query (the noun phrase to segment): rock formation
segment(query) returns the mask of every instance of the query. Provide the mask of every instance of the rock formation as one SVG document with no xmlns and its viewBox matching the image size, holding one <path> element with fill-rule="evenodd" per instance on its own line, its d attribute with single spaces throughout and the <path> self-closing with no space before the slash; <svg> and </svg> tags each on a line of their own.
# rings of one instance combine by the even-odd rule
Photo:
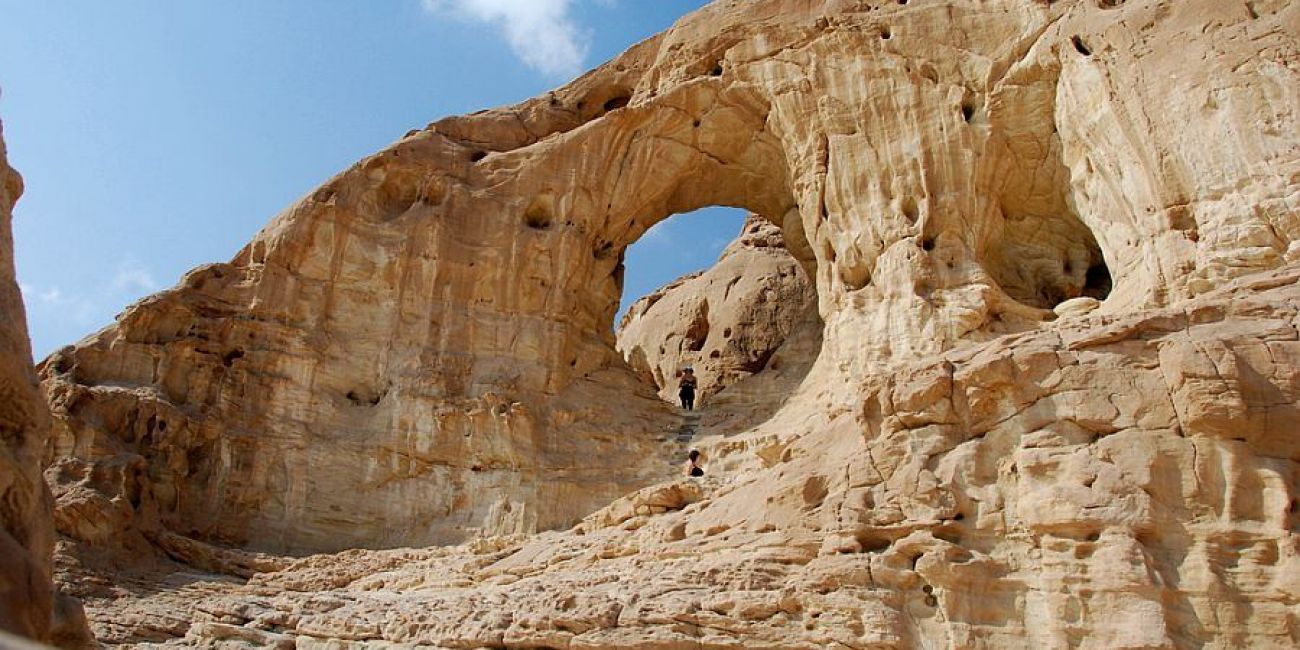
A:
<svg viewBox="0 0 1300 650">
<path fill-rule="evenodd" d="M 0 538 L 0 629 L 42 640 L 49 634 L 53 601 L 50 562 L 54 539 L 49 492 L 41 477 L 40 464 L 48 431 L 49 417 L 40 395 L 33 370 L 30 343 L 27 336 L 26 317 L 14 269 L 11 224 L 11 212 L 23 189 L 22 177 L 8 166 L 3 140 L 0 140 L 0 315 L 4 323 L 0 330 L 0 426 Z"/>
<path fill-rule="evenodd" d="M 123 641 L 177 637 L 180 644 L 345 647 L 382 643 L 444 647 L 1289 647 L 1297 645 L 1300 321 L 1300 5 L 1282 0 L 757 0 L 713 3 L 571 84 L 515 106 L 439 121 L 352 167 L 278 216 L 232 262 L 194 270 L 175 288 L 133 306 L 110 328 L 49 358 L 41 369 L 55 421 L 54 463 L 60 532 L 70 536 L 68 580 L 83 585 L 99 633 Z M 677 417 L 617 354 L 610 331 L 620 292 L 622 250 L 662 218 L 708 205 L 743 207 L 779 226 L 790 253 L 814 281 L 822 335 L 815 363 L 778 412 L 753 428 L 705 439 L 710 475 L 703 483 L 664 484 L 658 434 Z M 204 569 L 242 576 L 158 575 L 143 593 L 113 591 L 85 556 L 135 538 Z M 359 551 L 290 560 L 211 545 L 284 553 L 460 543 L 461 547 Z M 165 630 L 145 622 L 166 610 Z"/>
<path fill-rule="evenodd" d="M 25 311 L 15 273 L 11 224 L 13 208 L 23 191 L 23 181 L 18 172 L 9 167 L 0 124 L 0 647 L 21 642 L 5 636 L 5 632 L 77 648 L 90 635 L 79 603 L 55 591 L 51 575 L 51 556 L 55 541 L 50 492 L 42 476 L 42 461 L 48 441 L 50 416 L 37 384 L 27 330 Z"/>
<path fill-rule="evenodd" d="M 1090 316 L 938 355 L 863 381 L 865 404 L 787 439 L 770 463 L 699 484 L 689 481 L 648 488 L 611 505 L 571 531 L 462 547 L 351 553 L 307 558 L 238 586 L 214 577 L 114 605 L 139 625 L 160 611 L 187 621 L 180 644 L 202 647 L 238 640 L 257 646 L 366 648 L 384 641 L 404 647 L 703 648 L 1033 648 L 1294 647 L 1300 554 L 1296 551 L 1296 442 L 1300 386 L 1293 365 L 1300 350 L 1300 267 L 1254 277 L 1178 306 L 1125 317 Z M 769 444 L 758 432 L 745 436 L 744 444 Z"/>
</svg>

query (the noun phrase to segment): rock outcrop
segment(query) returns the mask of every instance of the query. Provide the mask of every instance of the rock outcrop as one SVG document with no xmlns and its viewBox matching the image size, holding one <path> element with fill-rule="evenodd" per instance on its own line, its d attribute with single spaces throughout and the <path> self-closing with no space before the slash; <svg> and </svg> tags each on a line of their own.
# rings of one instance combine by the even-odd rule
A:
<svg viewBox="0 0 1300 650">
<path fill-rule="evenodd" d="M 725 444 L 749 444 L 769 463 L 719 479 L 663 484 L 622 498 L 569 531 L 448 548 L 350 553 L 306 558 L 236 585 L 228 578 L 179 573 L 173 587 L 106 605 L 125 641 L 168 611 L 184 646 L 207 647 L 238 640 L 256 647 L 367 647 L 386 642 L 405 647 L 729 648 L 922 647 L 1019 648 L 1292 647 L 1300 565 L 1296 544 L 1297 431 L 1300 427 L 1300 382 L 1294 369 L 1300 345 L 1300 266 L 1253 277 L 1175 307 L 1124 317 L 1094 315 L 958 349 L 863 380 L 864 405 L 786 439 L 782 451 L 767 455 L 762 429 Z"/>
<path fill-rule="evenodd" d="M 12 231 L 12 210 L 24 190 L 20 174 L 8 166 L 7 153 L 0 124 L 0 647 L 20 643 L 5 632 L 70 648 L 83 646 L 91 636 L 80 603 L 54 589 L 50 562 L 55 540 L 50 491 L 41 475 L 50 429 L 50 415 L 38 386 L 27 329 L 25 309 L 15 273 Z"/>
<path fill-rule="evenodd" d="M 50 562 L 54 540 L 49 491 L 41 477 L 41 463 L 49 430 L 49 416 L 36 381 L 27 331 L 25 310 L 15 275 L 11 224 L 12 210 L 23 189 L 22 177 L 8 166 L 4 143 L 0 138 L 0 325 L 0 481 L 0 629 L 40 640 L 46 639 L 50 631 L 53 602 Z"/>
<path fill-rule="evenodd" d="M 41 368 L 56 422 L 55 469 L 62 531 L 88 547 L 111 547 L 131 530 L 184 561 L 197 554 L 244 577 L 171 576 L 143 594 L 105 593 L 90 609 L 100 632 L 140 641 L 149 613 L 169 609 L 178 644 L 349 647 L 378 643 L 443 647 L 1286 647 L 1296 645 L 1300 303 L 1300 5 L 1282 0 L 982 0 L 758 0 L 713 3 L 568 86 L 520 105 L 437 122 L 346 171 L 278 217 L 231 262 L 192 271 L 178 287 L 131 307 L 115 326 L 49 358 Z M 713 204 L 743 207 L 780 226 L 789 252 L 814 281 L 822 333 L 815 363 L 778 411 L 751 430 L 705 441 L 707 481 L 656 487 L 658 434 L 678 417 L 617 353 L 611 333 L 626 246 L 664 217 Z M 212 542 L 277 553 L 466 542 L 463 547 L 361 551 L 291 560 L 213 550 Z"/>
</svg>

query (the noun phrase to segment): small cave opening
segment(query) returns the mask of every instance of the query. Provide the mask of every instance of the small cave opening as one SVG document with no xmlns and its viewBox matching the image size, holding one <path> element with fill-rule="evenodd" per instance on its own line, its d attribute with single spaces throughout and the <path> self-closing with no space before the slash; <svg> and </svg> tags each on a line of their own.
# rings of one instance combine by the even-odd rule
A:
<svg viewBox="0 0 1300 650">
<path fill-rule="evenodd" d="M 378 405 L 388 393 L 388 388 L 384 387 L 366 387 L 362 386 L 348 391 L 345 396 L 349 403 L 355 406 L 373 407 Z"/>
<path fill-rule="evenodd" d="M 1105 301 L 1111 292 L 1113 284 L 1110 272 L 1104 261 L 1100 261 L 1090 266 L 1085 275 L 1085 282 L 1082 292 L 1083 296 Z"/>
<path fill-rule="evenodd" d="M 1068 300 L 1085 297 L 1105 301 L 1113 290 L 1113 279 L 1103 251 L 1094 234 L 1079 217 L 1070 212 L 1054 215 L 1029 215 L 1012 212 L 1007 216 L 999 247 L 987 256 L 985 266 L 1004 291 L 1018 302 L 1041 309 L 1051 309 Z"/>
<path fill-rule="evenodd" d="M 226 353 L 222 357 L 222 363 L 224 367 L 228 368 L 232 367 L 235 361 L 244 357 L 246 352 L 237 348 Z"/>
<path fill-rule="evenodd" d="M 1080 36 L 1076 35 L 1070 37 L 1070 41 L 1076 51 L 1080 54 L 1086 57 L 1092 55 L 1092 50 L 1083 40 Z"/>
<path fill-rule="evenodd" d="M 630 96 L 624 95 L 620 95 L 606 101 L 603 105 L 604 112 L 609 112 L 624 108 L 628 106 L 631 100 Z"/>
</svg>

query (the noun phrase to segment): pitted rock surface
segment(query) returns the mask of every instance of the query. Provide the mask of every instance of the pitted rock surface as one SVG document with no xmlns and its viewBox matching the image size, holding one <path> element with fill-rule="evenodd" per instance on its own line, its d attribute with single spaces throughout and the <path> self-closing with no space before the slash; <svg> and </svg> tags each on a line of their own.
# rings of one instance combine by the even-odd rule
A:
<svg viewBox="0 0 1300 650">
<path fill-rule="evenodd" d="M 567 86 L 518 105 L 435 122 L 349 169 L 275 218 L 232 262 L 196 269 L 177 287 L 131 307 L 116 325 L 46 360 L 41 371 L 56 421 L 52 463 L 64 549 L 59 581 L 78 587 L 103 640 L 196 646 L 688 648 L 785 647 L 1292 647 L 1297 645 L 1297 502 L 1300 270 L 1300 5 L 1282 0 L 981 0 L 758 0 L 713 3 Z M 820 337 L 791 333 L 782 346 L 815 340 L 812 364 L 767 419 L 703 442 L 709 473 L 702 483 L 663 485 L 662 435 L 681 419 L 616 351 L 611 323 L 620 297 L 622 251 L 659 220 L 711 204 L 745 208 L 779 226 L 788 251 L 813 282 Z M 179 563 L 130 568 L 103 559 L 128 543 L 162 550 Z M 765 382 L 763 370 L 719 393 L 710 408 L 725 410 L 727 391 Z M 371 548 L 293 559 L 274 554 Z"/>
</svg>

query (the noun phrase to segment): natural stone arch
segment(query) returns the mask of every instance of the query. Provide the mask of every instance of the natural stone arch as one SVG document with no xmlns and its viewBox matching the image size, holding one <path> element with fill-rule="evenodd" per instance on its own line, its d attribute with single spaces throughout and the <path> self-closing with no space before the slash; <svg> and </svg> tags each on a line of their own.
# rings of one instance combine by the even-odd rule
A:
<svg viewBox="0 0 1300 650">
<path fill-rule="evenodd" d="M 656 98 L 653 103 L 626 105 L 566 135 L 555 147 L 539 150 L 525 148 L 491 157 L 480 164 L 485 184 L 494 188 L 494 195 L 481 198 L 500 214 L 523 213 L 525 222 L 543 221 L 553 224 L 529 243 L 537 248 L 521 250 L 519 255 L 542 254 L 541 247 L 568 255 L 550 267 L 561 288 L 556 294 L 567 299 L 575 312 L 583 312 L 581 336 L 609 332 L 622 289 L 617 277 L 626 248 L 656 224 L 672 216 L 711 206 L 739 207 L 779 223 L 795 207 L 782 145 L 767 127 L 769 106 L 755 90 L 725 85 L 713 78 L 704 78 Z M 790 227 L 802 228 L 796 219 Z"/>
<path fill-rule="evenodd" d="M 1006 223 L 1022 217 L 1066 231 L 1048 250 L 1058 259 L 1102 255 L 1117 282 L 1106 310 L 1160 303 L 1237 272 L 1239 259 L 1261 268 L 1278 262 L 1296 220 L 1252 213 L 1234 182 L 1265 197 L 1274 212 L 1286 208 L 1288 176 L 1237 166 L 1225 173 L 1195 155 L 1194 142 L 1162 129 L 1183 155 L 1132 181 L 1119 178 L 1126 167 L 1154 168 L 1164 149 L 1133 121 L 1149 92 L 1132 78 L 1131 93 L 1102 102 L 1056 102 L 1056 97 L 1103 96 L 1107 49 L 1099 34 L 1118 14 L 1074 2 L 911 3 L 867 2 L 792 3 L 774 0 L 749 6 L 742 21 L 722 2 L 561 89 L 515 106 L 439 121 L 352 167 L 280 215 L 231 263 L 197 269 L 172 289 L 131 308 L 116 325 L 46 363 L 45 382 L 58 415 L 59 451 L 86 450 L 77 462 L 119 454 L 117 467 L 145 467 L 143 503 L 152 499 L 166 527 L 194 536 L 265 548 L 303 550 L 458 541 L 479 532 L 511 532 L 566 525 L 597 503 L 655 477 L 636 464 L 655 450 L 610 418 L 651 428 L 663 422 L 662 408 L 621 364 L 609 342 L 619 251 L 663 216 L 707 204 L 743 206 L 782 224 L 796 256 L 815 277 L 826 341 L 813 372 L 827 389 L 814 397 L 825 413 L 861 411 L 859 378 L 969 342 L 1042 326 L 1053 314 L 1032 302 L 1054 274 L 1019 271 Z M 994 187 L 1001 170 L 1028 173 L 999 142 L 1019 143 L 1023 125 L 1000 117 L 1027 107 L 1029 142 L 1050 142 L 1049 129 L 1059 132 L 1060 158 L 1045 186 Z M 1286 169 L 1285 141 L 1234 131 L 1225 118 L 1218 133 Z M 1251 97 L 1227 116 L 1264 115 L 1274 132 L 1289 133 L 1286 102 Z M 1090 163 L 1091 143 L 1118 134 L 1120 158 Z M 1193 223 L 1219 227 L 1221 241 L 1195 243 Z M 638 161 L 663 173 L 625 175 L 623 161 Z M 782 458 L 776 443 L 757 452 L 770 463 Z M 1074 33 L 1090 44 L 1090 56 L 1069 45 Z M 599 467 L 573 461 L 601 457 Z"/>
</svg>

